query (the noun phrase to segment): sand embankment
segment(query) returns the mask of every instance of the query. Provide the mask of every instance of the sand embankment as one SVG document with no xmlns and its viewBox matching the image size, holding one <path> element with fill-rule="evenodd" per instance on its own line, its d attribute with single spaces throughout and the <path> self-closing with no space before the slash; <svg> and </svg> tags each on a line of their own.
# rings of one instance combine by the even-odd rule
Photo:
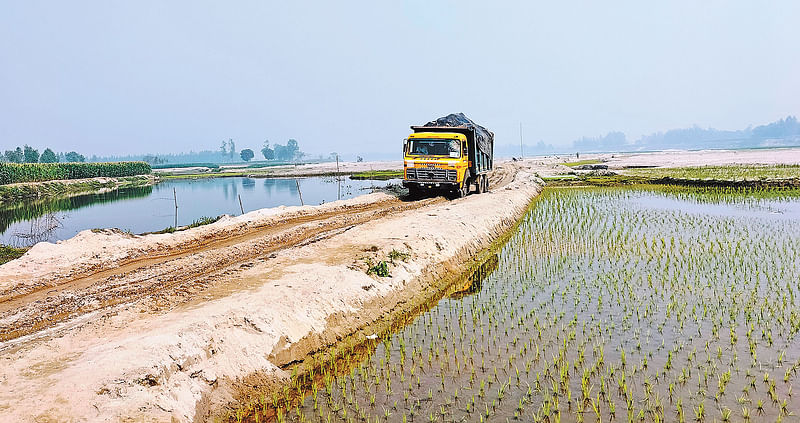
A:
<svg viewBox="0 0 800 423">
<path fill-rule="evenodd" d="M 433 290 L 443 274 L 458 271 L 459 265 L 493 242 L 516 222 L 543 186 L 530 167 L 519 163 L 506 163 L 494 173 L 492 192 L 456 200 L 402 203 L 382 193 L 316 207 L 288 208 L 257 211 L 177 234 L 131 237 L 124 234 L 85 233 L 73 240 L 32 249 L 29 255 L 0 267 L 0 283 L 6 295 L 0 325 L 8 329 L 56 301 L 80 306 L 64 320 L 7 340 L 0 347 L 0 421 L 198 421 L 235 406 L 237 399 L 281 382 L 289 376 L 279 367 L 395 311 L 420 301 Z M 278 225 L 285 219 L 295 219 L 310 235 L 287 244 L 294 227 L 265 233 L 262 238 L 246 236 L 249 225 Z M 141 292 L 107 306 L 101 293 L 128 284 L 155 285 L 162 282 L 168 289 Z M 386 260 L 392 249 L 410 256 L 390 266 L 390 278 L 366 274 L 366 261 Z M 127 269 L 125 260 L 173 250 L 190 244 L 193 251 Z M 216 261 L 224 264 L 170 287 L 164 281 Z M 241 238 L 229 237 L 225 244 L 206 249 L 219 234 L 229 234 L 242 231 Z M 77 285 L 71 285 L 81 273 L 102 272 Z M 285 240 L 278 248 L 272 248 L 268 237 Z M 313 219 L 318 212 L 327 214 L 325 219 Z M 99 283 L 103 291 L 92 290 Z"/>
</svg>

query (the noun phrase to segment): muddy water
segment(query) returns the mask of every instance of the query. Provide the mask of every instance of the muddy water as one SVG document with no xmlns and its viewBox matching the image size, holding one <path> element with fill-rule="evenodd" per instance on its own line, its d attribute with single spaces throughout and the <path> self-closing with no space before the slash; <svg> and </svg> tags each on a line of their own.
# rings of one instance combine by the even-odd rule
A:
<svg viewBox="0 0 800 423">
<path fill-rule="evenodd" d="M 56 241 L 70 238 L 83 230 L 97 228 L 117 228 L 135 233 L 157 231 L 175 225 L 176 216 L 175 201 L 177 196 L 177 225 L 187 225 L 202 217 L 213 217 L 223 214 L 236 215 L 257 209 L 282 205 L 301 205 L 300 194 L 306 205 L 345 199 L 371 192 L 372 188 L 379 188 L 398 181 L 367 181 L 345 178 L 315 177 L 292 179 L 273 178 L 269 179 L 238 178 L 221 178 L 169 180 L 153 186 L 128 188 L 105 193 L 14 203 L 0 208 L 0 243 L 23 246 L 42 241 Z"/>
<path fill-rule="evenodd" d="M 775 192 L 741 193 L 732 190 L 662 189 L 549 189 L 539 197 L 514 234 L 475 275 L 407 325 L 354 348 L 315 358 L 320 364 L 311 376 L 297 377 L 284 391 L 261 399 L 248 410 L 240 410 L 251 420 L 326 421 L 637 421 L 790 421 L 800 414 L 797 370 L 800 366 L 800 201 L 796 193 Z"/>
</svg>

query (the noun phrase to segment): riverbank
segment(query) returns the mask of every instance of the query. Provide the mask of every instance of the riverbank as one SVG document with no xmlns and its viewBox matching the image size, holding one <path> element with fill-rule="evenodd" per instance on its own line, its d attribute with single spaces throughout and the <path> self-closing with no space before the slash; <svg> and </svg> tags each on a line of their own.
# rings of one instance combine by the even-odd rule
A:
<svg viewBox="0 0 800 423">
<path fill-rule="evenodd" d="M 22 256 L 29 249 L 25 248 L 20 248 L 3 245 L 0 245 L 0 265 L 4 264 L 10 261 L 18 258 Z"/>
<path fill-rule="evenodd" d="M 193 179 L 223 177 L 247 177 L 264 178 L 330 176 L 345 176 L 362 173 L 378 172 L 379 176 L 383 176 L 388 172 L 403 172 L 403 161 L 372 161 L 370 162 L 330 162 L 290 165 L 283 165 L 258 168 L 248 168 L 244 166 L 222 166 L 218 169 L 213 169 L 196 167 L 192 168 L 174 168 L 154 169 L 154 173 L 166 179 L 181 179 L 186 178 Z"/>
<path fill-rule="evenodd" d="M 137 187 L 157 184 L 158 176 L 152 175 L 146 175 L 123 177 L 105 177 L 65 180 L 57 180 L 41 182 L 31 182 L 0 185 L 0 204 L 18 201 L 52 197 L 66 197 L 89 193 L 99 193 L 111 191 L 122 188 Z"/>
</svg>

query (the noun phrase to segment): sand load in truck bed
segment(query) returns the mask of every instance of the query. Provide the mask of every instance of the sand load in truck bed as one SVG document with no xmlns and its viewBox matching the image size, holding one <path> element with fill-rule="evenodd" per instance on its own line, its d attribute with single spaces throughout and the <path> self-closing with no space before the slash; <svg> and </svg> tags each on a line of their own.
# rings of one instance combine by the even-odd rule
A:
<svg viewBox="0 0 800 423">
<path fill-rule="evenodd" d="M 467 117 L 462 113 L 448 115 L 427 123 L 422 127 L 465 127 L 474 131 L 475 142 L 479 150 L 487 154 L 491 155 L 493 146 L 494 134 L 482 126 L 477 124 Z"/>
</svg>

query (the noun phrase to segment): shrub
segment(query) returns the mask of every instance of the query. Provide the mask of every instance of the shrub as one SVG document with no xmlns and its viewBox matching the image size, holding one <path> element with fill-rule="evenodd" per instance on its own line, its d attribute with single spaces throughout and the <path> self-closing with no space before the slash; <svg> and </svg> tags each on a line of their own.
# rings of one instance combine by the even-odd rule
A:
<svg viewBox="0 0 800 423">
<path fill-rule="evenodd" d="M 386 261 L 380 261 L 376 264 L 372 265 L 372 263 L 368 261 L 368 267 L 367 274 L 369 275 L 374 274 L 380 277 L 391 277 L 388 264 Z"/>
</svg>

